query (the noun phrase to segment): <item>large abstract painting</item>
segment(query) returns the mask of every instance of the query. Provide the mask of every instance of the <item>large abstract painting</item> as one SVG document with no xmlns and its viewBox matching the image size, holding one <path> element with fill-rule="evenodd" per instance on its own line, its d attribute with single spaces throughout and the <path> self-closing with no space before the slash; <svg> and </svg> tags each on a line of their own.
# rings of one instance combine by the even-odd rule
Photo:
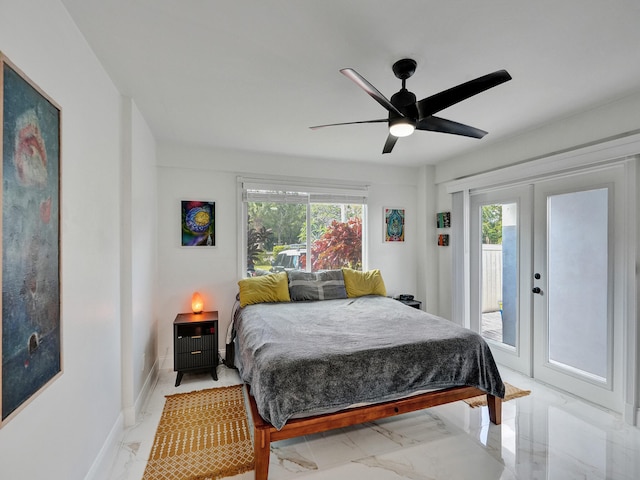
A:
<svg viewBox="0 0 640 480">
<path fill-rule="evenodd" d="M 60 298 L 60 121 L 60 108 L 5 57 L 0 52 L 0 96 L 2 127 L 0 138 L 2 149 L 2 245 L 2 320 L 0 327 L 2 367 L 0 371 L 1 381 L 1 426 L 18 414 L 29 401 L 62 373 Z"/>
<path fill-rule="evenodd" d="M 215 202 L 188 200 L 190 201 L 181 201 L 181 246 L 215 246 Z"/>
</svg>

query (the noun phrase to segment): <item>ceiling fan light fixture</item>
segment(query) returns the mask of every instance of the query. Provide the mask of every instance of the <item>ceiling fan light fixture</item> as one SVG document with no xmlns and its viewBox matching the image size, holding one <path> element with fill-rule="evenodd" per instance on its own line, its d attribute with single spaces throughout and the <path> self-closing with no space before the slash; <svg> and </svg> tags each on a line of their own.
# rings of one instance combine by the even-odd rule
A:
<svg viewBox="0 0 640 480">
<path fill-rule="evenodd" d="M 409 118 L 403 117 L 398 118 L 389 120 L 389 130 L 390 134 L 396 137 L 405 137 L 411 135 L 415 130 L 415 122 L 412 122 Z"/>
<path fill-rule="evenodd" d="M 471 126 L 434 116 L 438 112 L 480 93 L 512 79 L 509 73 L 505 70 L 499 70 L 455 86 L 417 101 L 415 94 L 406 88 L 406 80 L 414 74 L 417 66 L 416 60 L 405 58 L 394 63 L 392 67 L 395 76 L 402 81 L 402 88 L 388 99 L 367 80 L 351 68 L 344 68 L 339 71 L 352 81 L 377 102 L 388 112 L 388 117 L 371 120 L 329 124 L 309 127 L 314 130 L 323 127 L 343 125 L 378 123 L 387 123 L 389 131 L 382 153 L 386 154 L 391 153 L 398 138 L 409 136 L 417 129 L 421 131 L 431 131 L 459 135 L 474 138 L 483 138 L 487 132 Z"/>
</svg>

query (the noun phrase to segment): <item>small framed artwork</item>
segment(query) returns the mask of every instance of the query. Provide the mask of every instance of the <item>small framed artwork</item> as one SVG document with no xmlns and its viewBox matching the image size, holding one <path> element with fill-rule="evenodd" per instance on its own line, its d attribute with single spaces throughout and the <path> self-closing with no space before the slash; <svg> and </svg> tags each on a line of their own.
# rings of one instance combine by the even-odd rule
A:
<svg viewBox="0 0 640 480">
<path fill-rule="evenodd" d="M 215 202 L 207 201 L 181 200 L 181 246 L 186 247 L 212 247 L 216 245 L 215 230 Z"/>
<path fill-rule="evenodd" d="M 447 234 L 439 234 L 438 237 L 438 245 L 441 246 L 449 246 L 449 235 Z"/>
<path fill-rule="evenodd" d="M 384 207 L 384 242 L 405 242 L 405 209 L 401 208 L 396 208 Z"/>
<path fill-rule="evenodd" d="M 2 190 L 2 234 L 0 248 L 2 255 L 2 320 L 0 324 L 0 347 L 2 362 L 0 373 L 0 398 L 1 412 L 0 427 L 20 413 L 25 406 L 49 385 L 62 375 L 62 350 L 60 262 L 60 216 L 61 108 L 33 82 L 0 53 L 0 129 L 0 142 L 2 146 L 2 167 L 0 171 Z"/>
<path fill-rule="evenodd" d="M 436 214 L 436 218 L 437 220 L 436 224 L 437 228 L 450 228 L 451 225 L 450 212 L 441 212 Z"/>
</svg>

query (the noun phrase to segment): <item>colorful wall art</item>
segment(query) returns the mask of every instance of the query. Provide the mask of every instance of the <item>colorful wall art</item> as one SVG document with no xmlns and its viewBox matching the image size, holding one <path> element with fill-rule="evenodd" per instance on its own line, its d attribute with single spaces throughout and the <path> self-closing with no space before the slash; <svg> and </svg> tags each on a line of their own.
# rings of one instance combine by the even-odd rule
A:
<svg viewBox="0 0 640 480">
<path fill-rule="evenodd" d="M 60 143 L 61 109 L 5 57 L 0 52 L 0 96 L 3 122 L 0 140 L 3 158 L 2 169 L 2 319 L 0 328 L 2 360 L 1 377 L 1 426 L 20 412 L 33 397 L 62 374 L 60 295 Z"/>
<path fill-rule="evenodd" d="M 405 242 L 405 209 L 399 208 L 390 208 L 384 207 L 384 225 L 385 229 L 384 240 L 386 242 Z"/>
<path fill-rule="evenodd" d="M 192 247 L 201 246 L 207 247 L 215 246 L 215 202 L 201 201 L 191 201 L 181 201 L 181 245 L 187 247 Z"/>
<path fill-rule="evenodd" d="M 440 212 L 436 214 L 436 227 L 439 228 L 450 228 L 451 224 L 451 217 L 450 212 Z"/>
</svg>

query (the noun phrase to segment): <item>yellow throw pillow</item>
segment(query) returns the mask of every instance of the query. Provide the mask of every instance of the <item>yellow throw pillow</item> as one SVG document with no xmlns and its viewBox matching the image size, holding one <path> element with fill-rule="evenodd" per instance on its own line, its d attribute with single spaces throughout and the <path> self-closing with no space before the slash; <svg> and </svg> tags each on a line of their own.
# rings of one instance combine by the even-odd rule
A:
<svg viewBox="0 0 640 480">
<path fill-rule="evenodd" d="M 351 298 L 367 295 L 375 295 L 386 296 L 386 288 L 380 272 L 378 269 L 367 271 L 359 271 L 346 268 L 342 268 L 347 296 Z"/>
<path fill-rule="evenodd" d="M 288 286 L 288 281 L 286 272 L 280 273 L 248 278 L 238 281 L 239 288 L 240 306 L 242 307 L 252 304 L 274 302 L 289 302 L 290 298 Z"/>
</svg>

